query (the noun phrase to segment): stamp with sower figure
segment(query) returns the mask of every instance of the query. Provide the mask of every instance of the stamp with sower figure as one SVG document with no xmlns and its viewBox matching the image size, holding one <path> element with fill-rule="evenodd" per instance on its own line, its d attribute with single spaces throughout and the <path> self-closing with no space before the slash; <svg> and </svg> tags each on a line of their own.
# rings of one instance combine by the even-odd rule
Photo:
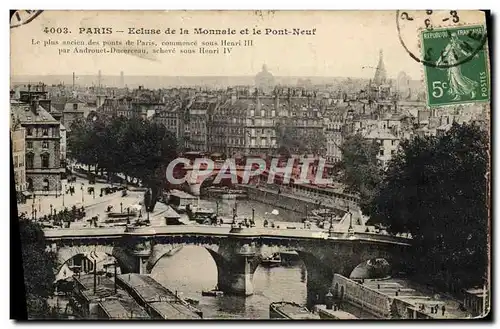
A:
<svg viewBox="0 0 500 329">
<path fill-rule="evenodd" d="M 396 11 L 396 21 L 400 42 L 411 58 L 422 65 L 423 75 L 427 97 L 427 106 L 434 107 L 448 105 L 490 101 L 490 76 L 489 72 L 486 28 L 484 23 L 480 23 L 483 15 L 480 11 L 474 14 L 453 10 L 448 11 L 421 10 L 417 11 Z M 417 36 L 418 43 L 414 41 Z"/>
<path fill-rule="evenodd" d="M 484 26 L 463 26 L 449 28 L 426 30 L 421 32 L 421 47 L 424 60 L 425 81 L 427 90 L 427 100 L 429 106 L 438 106 L 474 102 L 489 101 L 490 95 L 490 82 L 487 50 L 485 45 L 486 33 Z"/>
</svg>

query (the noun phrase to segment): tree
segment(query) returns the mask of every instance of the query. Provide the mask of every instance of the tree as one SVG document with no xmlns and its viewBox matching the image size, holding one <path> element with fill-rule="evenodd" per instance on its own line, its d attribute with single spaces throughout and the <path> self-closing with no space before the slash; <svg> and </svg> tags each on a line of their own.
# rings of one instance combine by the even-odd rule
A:
<svg viewBox="0 0 500 329">
<path fill-rule="evenodd" d="M 19 225 L 20 229 L 22 257 L 24 273 L 24 279 L 26 294 L 27 310 L 29 318 L 46 318 L 50 316 L 51 310 L 47 303 L 47 298 L 53 293 L 53 283 L 55 279 L 54 269 L 56 263 L 54 254 L 45 250 L 46 246 L 45 236 L 39 224 L 28 220 L 21 220 Z"/>
<path fill-rule="evenodd" d="M 359 194 L 360 198 L 360 206 L 363 213 L 369 214 L 369 205 L 375 193 L 376 189 L 382 180 L 383 174 L 379 161 L 377 157 L 380 148 L 378 144 L 364 139 L 359 133 L 346 138 L 340 148 L 342 153 L 342 163 L 343 175 L 342 179 L 349 189 Z"/>
<path fill-rule="evenodd" d="M 409 141 L 403 141 L 399 152 L 389 163 L 386 178 L 371 203 L 371 221 L 385 224 L 393 232 L 410 232 L 413 237 L 416 259 L 420 272 L 438 275 L 444 273 L 464 286 L 481 283 L 488 267 L 488 210 L 487 203 L 488 193 L 486 177 L 488 166 L 488 136 L 478 126 L 471 124 L 458 125 L 454 123 L 451 129 L 441 137 L 417 137 Z"/>
<path fill-rule="evenodd" d="M 129 120 L 122 142 L 126 147 L 125 157 L 123 161 L 124 165 L 124 173 L 141 180 L 143 184 L 151 189 L 151 203 L 147 211 L 153 211 L 159 194 L 166 182 L 165 175 L 166 168 L 171 161 L 177 156 L 177 141 L 174 135 L 163 126 L 144 120 Z"/>
<path fill-rule="evenodd" d="M 106 123 L 98 120 L 90 122 L 79 121 L 72 125 L 72 129 L 68 143 L 71 151 L 71 156 L 81 163 L 96 166 L 102 170 L 106 169 L 109 177 L 113 173 L 120 173 L 140 180 L 142 184 L 151 189 L 151 197 L 152 201 L 147 211 L 153 211 L 159 194 L 165 185 L 165 171 L 168 164 L 177 156 L 177 141 L 174 135 L 163 126 L 147 120 L 118 117 Z"/>
<path fill-rule="evenodd" d="M 292 153 L 304 154 L 305 153 L 322 154 L 326 148 L 326 138 L 322 131 L 311 133 L 307 130 L 302 131 L 298 128 L 286 122 L 282 123 L 278 123 L 275 128 L 279 149 L 281 154 Z"/>
<path fill-rule="evenodd" d="M 308 148 L 309 152 L 313 154 L 319 155 L 323 155 L 325 153 L 327 141 L 323 131 L 319 131 L 309 136 L 307 140 Z"/>
<path fill-rule="evenodd" d="M 275 127 L 278 145 L 282 150 L 286 150 L 290 153 L 305 153 L 306 149 L 304 141 L 298 134 L 298 129 L 283 123 L 278 123 Z"/>
<path fill-rule="evenodd" d="M 97 149 L 92 144 L 95 139 L 94 136 L 94 132 L 93 123 L 87 121 L 79 120 L 73 122 L 70 128 L 71 130 L 68 136 L 67 142 L 68 146 L 69 156 L 73 158 L 80 163 L 87 165 L 95 165 L 97 162 Z"/>
</svg>

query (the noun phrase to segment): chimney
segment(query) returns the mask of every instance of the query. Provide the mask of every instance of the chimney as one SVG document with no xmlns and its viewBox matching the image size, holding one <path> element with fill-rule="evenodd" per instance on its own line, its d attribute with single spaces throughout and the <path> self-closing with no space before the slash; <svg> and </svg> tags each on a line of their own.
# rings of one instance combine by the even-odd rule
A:
<svg viewBox="0 0 500 329">
<path fill-rule="evenodd" d="M 39 100 L 40 107 L 41 105 L 46 111 L 50 113 L 51 111 L 51 100 L 49 99 L 43 99 Z"/>
<path fill-rule="evenodd" d="M 38 115 L 39 100 L 37 96 L 34 96 L 32 99 L 31 105 L 32 109 L 32 112 L 36 115 Z"/>
</svg>

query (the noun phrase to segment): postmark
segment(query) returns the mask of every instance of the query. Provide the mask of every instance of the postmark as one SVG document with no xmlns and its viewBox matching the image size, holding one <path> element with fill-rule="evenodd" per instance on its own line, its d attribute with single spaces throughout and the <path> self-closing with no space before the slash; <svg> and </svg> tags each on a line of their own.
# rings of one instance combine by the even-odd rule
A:
<svg viewBox="0 0 500 329">
<path fill-rule="evenodd" d="M 10 28 L 15 28 L 29 23 L 37 17 L 44 11 L 42 10 L 15 10 L 11 15 L 10 24 Z"/>
<path fill-rule="evenodd" d="M 490 97 L 490 81 L 487 51 L 483 38 L 486 34 L 485 27 L 481 25 L 474 26 L 463 26 L 448 28 L 437 28 L 423 30 L 420 34 L 421 51 L 420 55 L 424 60 L 424 75 L 427 92 L 427 102 L 430 107 L 463 103 L 488 101 Z"/>
<path fill-rule="evenodd" d="M 487 39 L 486 29 L 484 29 L 480 32 L 477 30 L 471 30 L 467 32 L 468 36 L 467 40 L 462 40 L 468 52 L 455 53 L 458 57 L 451 62 L 445 61 L 436 62 L 432 59 L 433 55 L 426 53 L 421 53 L 419 45 L 415 40 L 419 35 L 422 30 L 431 32 L 437 30 L 442 31 L 443 28 L 453 29 L 461 26 L 465 23 L 459 12 L 454 10 L 446 11 L 435 11 L 431 10 L 419 11 L 402 11 L 398 10 L 396 13 L 396 25 L 400 42 L 410 57 L 426 66 L 443 68 L 447 68 L 460 65 L 469 61 L 479 52 L 483 49 Z M 444 48 L 438 49 L 435 47 L 431 50 L 434 54 L 444 52 Z M 451 33 L 444 31 L 446 34 Z"/>
</svg>

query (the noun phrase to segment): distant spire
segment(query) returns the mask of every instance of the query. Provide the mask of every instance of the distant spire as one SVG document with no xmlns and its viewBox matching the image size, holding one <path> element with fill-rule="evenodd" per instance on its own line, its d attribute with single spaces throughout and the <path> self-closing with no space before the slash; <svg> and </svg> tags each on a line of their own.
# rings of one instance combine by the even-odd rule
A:
<svg viewBox="0 0 500 329">
<path fill-rule="evenodd" d="M 386 81 L 386 71 L 383 59 L 383 51 L 381 50 L 380 49 L 379 60 L 373 81 L 374 85 L 380 85 L 385 83 Z"/>
</svg>

